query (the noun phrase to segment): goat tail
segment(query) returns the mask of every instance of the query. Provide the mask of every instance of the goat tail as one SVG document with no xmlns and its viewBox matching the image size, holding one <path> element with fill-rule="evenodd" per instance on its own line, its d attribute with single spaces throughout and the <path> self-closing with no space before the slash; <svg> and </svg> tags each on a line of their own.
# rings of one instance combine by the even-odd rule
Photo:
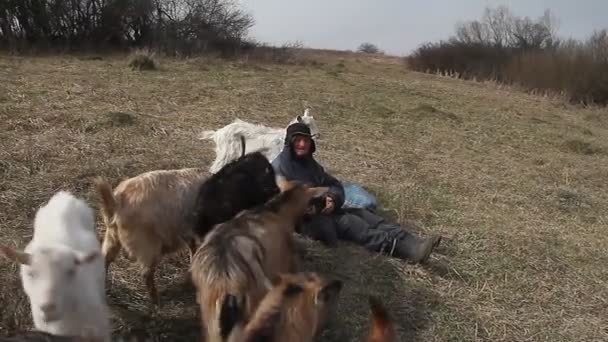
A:
<svg viewBox="0 0 608 342">
<path fill-rule="evenodd" d="M 198 139 L 201 140 L 212 139 L 215 137 L 216 131 L 214 130 L 205 130 L 198 135 Z"/>
<path fill-rule="evenodd" d="M 371 309 L 371 324 L 368 336 L 367 342 L 392 342 L 396 341 L 396 335 L 394 325 L 390 316 L 378 298 L 370 296 L 369 301 Z"/>
<path fill-rule="evenodd" d="M 217 173 L 221 168 L 245 154 L 245 141 L 246 137 L 240 132 L 235 133 L 231 132 L 220 131 L 214 138 L 216 145 L 216 158 L 210 167 L 209 172 L 213 174 Z"/>
<path fill-rule="evenodd" d="M 241 147 L 241 157 L 245 155 L 246 149 L 246 144 L 245 137 L 242 135 L 240 135 Z"/>
<path fill-rule="evenodd" d="M 113 259 L 114 259 L 121 248 L 121 244 L 118 235 L 118 228 L 116 222 L 116 218 L 117 202 L 114 196 L 111 185 L 105 180 L 99 177 L 94 180 L 95 188 L 101 200 L 101 212 L 106 228 L 105 234 L 102 245 L 102 253 L 106 259 L 106 268 Z"/>
<path fill-rule="evenodd" d="M 101 205 L 103 216 L 108 219 L 108 222 L 111 222 L 113 217 L 114 217 L 117 206 L 116 200 L 113 194 L 112 188 L 110 184 L 104 179 L 99 177 L 94 180 L 94 184 L 97 192 L 101 200 Z"/>
</svg>

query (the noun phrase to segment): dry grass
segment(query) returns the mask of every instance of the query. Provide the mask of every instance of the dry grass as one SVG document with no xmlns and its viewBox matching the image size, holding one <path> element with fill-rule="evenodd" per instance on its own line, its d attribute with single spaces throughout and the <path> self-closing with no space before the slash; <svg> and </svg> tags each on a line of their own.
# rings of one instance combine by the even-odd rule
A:
<svg viewBox="0 0 608 342">
<path fill-rule="evenodd" d="M 149 51 L 145 50 L 139 50 L 134 52 L 132 56 L 130 57 L 129 66 L 132 70 L 146 71 L 155 70 L 158 68 L 154 59 L 155 58 L 153 53 Z"/>
<path fill-rule="evenodd" d="M 207 166 L 213 158 L 213 145 L 195 139 L 202 128 L 218 128 L 237 118 L 280 127 L 309 105 L 323 132 L 317 157 L 339 176 L 373 188 L 392 217 L 419 223 L 418 232 L 442 232 L 447 238 L 428 266 L 414 266 L 372 255 L 350 244 L 331 251 L 311 242 L 307 258 L 307 268 L 331 274 L 346 280 L 338 312 L 322 341 L 360 341 L 368 325 L 367 293 L 379 295 L 397 321 L 404 341 L 608 341 L 608 274 L 604 268 L 608 262 L 606 154 L 585 151 L 607 151 L 608 121 L 605 110 L 575 108 L 560 101 L 464 81 L 405 71 L 394 59 L 347 54 L 336 56 L 324 53 L 321 67 L 297 65 L 253 65 L 208 59 L 162 60 L 163 68 L 155 73 L 135 73 L 126 68 L 124 55 L 85 60 L 71 57 L 41 58 L 0 57 L 0 199 L 0 240 L 22 247 L 29 239 L 34 211 L 58 189 L 70 189 L 97 206 L 90 178 L 101 174 L 116 183 L 121 179 L 152 169 Z M 199 334 L 194 290 L 185 283 L 187 254 L 165 260 L 156 277 L 165 308 L 159 312 L 148 312 L 146 294 L 134 267 L 120 257 L 110 276 L 114 286 L 109 291 L 116 333 L 143 328 L 163 341 L 194 340 Z M 30 327 L 27 301 L 20 287 L 16 267 L 1 261 L 0 336 Z"/>
</svg>

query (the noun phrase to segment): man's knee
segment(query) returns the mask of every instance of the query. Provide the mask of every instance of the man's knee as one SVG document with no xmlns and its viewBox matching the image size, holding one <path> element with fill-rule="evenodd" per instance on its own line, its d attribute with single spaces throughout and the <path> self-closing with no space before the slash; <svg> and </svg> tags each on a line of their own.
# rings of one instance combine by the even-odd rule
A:
<svg viewBox="0 0 608 342">
<path fill-rule="evenodd" d="M 355 216 L 359 217 L 361 219 L 366 222 L 369 226 L 369 228 L 374 228 L 383 223 L 387 220 L 383 217 L 374 213 L 369 210 L 365 209 L 358 208 L 356 209 L 350 209 L 348 212 Z"/>
<path fill-rule="evenodd" d="M 339 236 L 344 239 L 354 241 L 358 243 L 364 243 L 370 233 L 370 225 L 364 220 L 357 216 L 352 214 L 346 213 L 338 217 L 336 224 L 336 228 Z"/>
<path fill-rule="evenodd" d="M 318 215 L 311 218 L 306 222 L 302 226 L 302 234 L 307 236 L 315 240 L 320 241 L 326 245 L 331 246 L 337 246 L 338 238 L 334 221 L 330 216 L 324 215 Z"/>
</svg>

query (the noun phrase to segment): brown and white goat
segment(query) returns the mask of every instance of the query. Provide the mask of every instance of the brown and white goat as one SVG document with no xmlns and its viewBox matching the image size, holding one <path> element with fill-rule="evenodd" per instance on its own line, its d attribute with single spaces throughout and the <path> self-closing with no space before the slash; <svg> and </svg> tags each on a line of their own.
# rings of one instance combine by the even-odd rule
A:
<svg viewBox="0 0 608 342">
<path fill-rule="evenodd" d="M 200 305 L 203 333 L 206 342 L 217 342 L 226 340 L 230 330 L 220 324 L 220 310 L 226 296 L 234 296 L 246 319 L 252 314 L 266 293 L 272 286 L 271 280 L 282 273 L 296 272 L 299 266 L 298 257 L 294 250 L 293 234 L 297 223 L 305 213 L 310 199 L 326 192 L 327 188 L 311 188 L 307 186 L 278 180 L 278 184 L 283 191 L 264 204 L 253 209 L 243 211 L 230 220 L 216 226 L 205 238 L 193 257 L 191 268 L 192 279 L 197 291 L 197 301 Z"/>
<path fill-rule="evenodd" d="M 131 261 L 136 261 L 142 269 L 142 273 L 151 301 L 156 304 L 160 303 L 154 280 L 155 271 L 164 254 L 176 252 L 186 246 L 189 246 L 191 258 L 196 249 L 196 242 L 193 230 L 194 220 L 192 213 L 199 188 L 206 178 L 206 170 L 195 168 L 188 169 L 151 171 L 123 181 L 113 190 L 108 182 L 100 178 L 95 179 L 95 187 L 101 199 L 101 210 L 106 229 L 102 247 L 107 272 L 110 265 L 116 258 L 122 247 Z"/>
</svg>

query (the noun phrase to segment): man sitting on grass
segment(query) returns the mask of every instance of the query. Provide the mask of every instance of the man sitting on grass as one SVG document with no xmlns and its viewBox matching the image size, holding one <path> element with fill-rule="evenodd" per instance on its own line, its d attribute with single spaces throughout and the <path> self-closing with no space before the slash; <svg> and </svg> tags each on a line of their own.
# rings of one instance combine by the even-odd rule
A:
<svg viewBox="0 0 608 342">
<path fill-rule="evenodd" d="M 371 251 L 381 253 L 418 263 L 426 261 L 434 248 L 439 245 L 442 236 L 433 236 L 426 238 L 419 237 L 405 230 L 397 224 L 388 222 L 383 218 L 366 209 L 350 209 L 342 208 L 344 201 L 344 189 L 339 181 L 324 171 L 324 168 L 312 157 L 316 149 L 315 143 L 311 138 L 311 131 L 304 123 L 294 123 L 288 127 L 283 150 L 272 163 L 274 170 L 278 176 L 282 176 L 289 180 L 294 180 L 315 186 L 326 186 L 330 189 L 323 199 L 320 212 L 309 215 L 303 224 L 301 233 L 331 246 L 335 246 L 338 239 L 353 241 Z"/>
</svg>

